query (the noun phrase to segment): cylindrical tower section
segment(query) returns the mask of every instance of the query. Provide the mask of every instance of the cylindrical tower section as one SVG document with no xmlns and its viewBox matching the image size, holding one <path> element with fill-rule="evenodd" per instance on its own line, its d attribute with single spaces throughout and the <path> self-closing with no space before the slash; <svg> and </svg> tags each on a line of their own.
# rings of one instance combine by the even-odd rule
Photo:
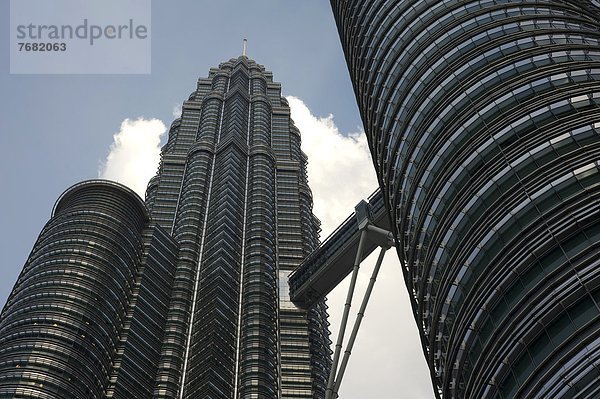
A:
<svg viewBox="0 0 600 399">
<path fill-rule="evenodd" d="M 251 73 L 251 94 L 254 95 L 260 95 L 258 94 L 266 95 L 267 91 L 267 83 L 266 79 L 259 69 L 255 68 L 252 68 Z"/>
<path fill-rule="evenodd" d="M 253 146 L 258 145 L 271 148 L 271 106 L 268 98 L 264 95 L 258 95 L 256 94 L 252 96 L 251 109 L 251 120 L 250 145 Z M 260 79 L 253 79 L 253 81 L 263 81 Z"/>
<path fill-rule="evenodd" d="M 227 90 L 227 86 L 229 81 L 229 77 L 227 73 L 225 72 L 219 72 L 213 77 L 212 84 L 212 90 L 219 93 L 223 93 Z"/>
<path fill-rule="evenodd" d="M 290 159 L 299 163 L 304 163 L 305 161 L 302 155 L 301 144 L 301 138 L 299 129 L 292 122 L 290 125 L 289 135 L 290 147 Z"/>
<path fill-rule="evenodd" d="M 272 321 L 277 319 L 278 298 L 277 293 L 276 242 L 275 187 L 275 160 L 269 147 L 258 146 L 251 150 L 249 163 L 250 167 L 249 179 L 244 268 L 243 273 L 240 356 L 239 363 L 239 398 L 277 397 L 278 387 L 277 325 Z"/>
<path fill-rule="evenodd" d="M 247 154 L 249 126 L 248 70 L 244 63 L 237 63 L 232 71 L 227 92 L 224 97 L 222 116 L 214 158 L 214 167 L 211 173 L 209 202 L 203 211 L 208 213 L 206 224 L 199 233 L 204 243 L 198 248 L 201 258 L 198 263 L 193 296 L 193 312 L 190 320 L 189 351 L 182 389 L 184 398 L 207 397 L 233 397 L 235 376 L 235 357 L 237 340 L 239 311 L 239 295 L 242 261 L 243 236 L 245 228 L 244 214 L 247 186 Z"/>
<path fill-rule="evenodd" d="M 185 364 L 190 355 L 191 338 L 189 325 L 192 321 L 192 306 L 199 273 L 199 262 L 201 243 L 204 236 L 204 223 L 206 216 L 214 157 L 214 151 L 220 129 L 222 109 L 222 93 L 212 92 L 203 99 L 196 141 L 187 154 L 181 192 L 177 193 L 177 212 L 173 227 L 173 237 L 180 244 L 178 260 L 171 297 L 158 375 L 158 390 L 164 398 L 175 398 L 181 389 Z M 226 89 L 223 83 L 214 83 L 223 79 L 223 74 L 216 74 L 212 85 Z"/>
<path fill-rule="evenodd" d="M 142 232 L 148 221 L 148 214 L 144 204 L 134 192 L 118 183 L 94 180 L 80 183 L 67 190 L 56 203 L 52 217 L 42 231 L 10 296 L 0 318 L 0 396 L 26 398 L 103 398 L 108 382 L 113 360 L 126 313 L 142 251 Z"/>
<path fill-rule="evenodd" d="M 324 398 L 331 365 L 331 342 L 328 332 L 327 309 L 326 298 L 314 305 L 308 312 L 308 334 L 311 345 L 311 371 L 313 394 L 313 398 Z M 318 248 L 319 244 L 320 222 L 312 212 L 313 204 L 313 197 L 307 180 L 307 156 L 301 151 L 301 158 L 299 178 L 299 200 L 302 236 L 302 258 L 306 257 Z"/>
<path fill-rule="evenodd" d="M 465 1 L 331 0 L 377 172 L 394 226 L 400 257 L 434 384 L 440 396 L 490 398 L 575 396 L 592 397 L 599 391 L 597 332 L 600 326 L 598 257 L 600 249 L 600 171 L 600 23 L 592 3 L 572 1 Z"/>
</svg>

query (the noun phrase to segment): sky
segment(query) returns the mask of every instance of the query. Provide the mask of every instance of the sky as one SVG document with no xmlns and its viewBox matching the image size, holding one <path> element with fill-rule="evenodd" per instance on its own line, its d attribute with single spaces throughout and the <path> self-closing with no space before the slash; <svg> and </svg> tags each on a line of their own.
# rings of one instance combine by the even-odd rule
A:
<svg viewBox="0 0 600 399">
<path fill-rule="evenodd" d="M 272 71 L 292 109 L 292 117 L 302 132 L 302 147 L 309 157 L 309 180 L 315 199 L 314 211 L 323 223 L 322 239 L 350 214 L 357 203 L 374 191 L 377 185 L 347 69 L 329 4 L 323 0 L 220 0 L 153 0 L 151 10 L 151 66 L 149 74 L 10 74 L 10 1 L 0 1 L 0 52 L 5 55 L 0 58 L 0 217 L 0 252 L 3 258 L 0 273 L 0 302 L 4 303 L 41 229 L 48 219 L 55 201 L 66 188 L 81 180 L 102 177 L 119 180 L 142 194 L 148 178 L 156 173 L 158 150 L 165 139 L 165 131 L 177 114 L 182 101 L 194 90 L 197 78 L 207 76 L 209 68 L 241 54 L 243 37 L 248 39 L 248 56 Z M 388 251 L 365 315 L 340 391 L 340 398 L 355 399 L 367 397 L 425 399 L 434 396 L 399 264 L 394 251 Z M 328 302 L 332 334 L 331 339 L 335 341 L 349 281 L 345 281 L 330 294 Z M 351 314 L 355 314 L 370 276 L 375 254 L 362 264 Z M 119 64 L 120 58 L 133 56 L 125 51 L 104 62 Z"/>
</svg>

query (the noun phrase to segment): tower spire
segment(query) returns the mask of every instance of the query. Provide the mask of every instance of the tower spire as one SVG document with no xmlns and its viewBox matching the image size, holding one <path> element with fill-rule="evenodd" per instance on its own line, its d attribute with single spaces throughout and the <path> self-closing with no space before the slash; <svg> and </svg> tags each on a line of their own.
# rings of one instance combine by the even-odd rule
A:
<svg viewBox="0 0 600 399">
<path fill-rule="evenodd" d="M 243 48 L 242 55 L 245 56 L 246 56 L 247 46 L 247 40 L 245 37 L 243 40 Z"/>
</svg>

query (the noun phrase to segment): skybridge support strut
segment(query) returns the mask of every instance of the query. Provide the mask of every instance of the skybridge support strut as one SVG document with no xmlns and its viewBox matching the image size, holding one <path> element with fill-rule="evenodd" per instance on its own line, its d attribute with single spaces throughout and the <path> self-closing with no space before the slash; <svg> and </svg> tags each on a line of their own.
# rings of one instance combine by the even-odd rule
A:
<svg viewBox="0 0 600 399">
<path fill-rule="evenodd" d="M 373 225 L 372 223 L 367 204 L 363 201 L 356 206 L 356 215 L 361 233 L 345 305 L 334 353 L 333 361 L 329 376 L 325 399 L 331 399 L 338 398 L 338 393 L 361 323 L 386 251 L 394 245 L 393 234 L 386 230 Z M 340 366 L 338 371 L 338 364 L 342 347 L 350 309 L 360 266 L 363 247 L 367 239 L 375 241 L 381 248 L 376 264 L 374 268 L 360 307 Z"/>
</svg>

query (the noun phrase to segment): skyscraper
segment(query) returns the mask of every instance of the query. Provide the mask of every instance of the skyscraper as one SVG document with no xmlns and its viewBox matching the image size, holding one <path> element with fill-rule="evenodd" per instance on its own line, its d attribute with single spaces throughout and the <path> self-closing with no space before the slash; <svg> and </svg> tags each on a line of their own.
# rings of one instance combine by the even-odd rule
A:
<svg viewBox="0 0 600 399">
<path fill-rule="evenodd" d="M 514 1 L 494 0 L 466 1 L 332 0 L 331 2 L 377 174 L 391 218 L 406 281 L 436 393 L 442 398 L 597 398 L 600 394 L 600 172 L 600 6 L 597 1 Z"/>
<path fill-rule="evenodd" d="M 158 174 L 149 182 L 145 205 L 132 191 L 118 184 L 99 180 L 80 183 L 63 193 L 32 251 L 0 317 L 0 396 L 84 398 L 205 398 L 323 398 L 330 361 L 326 307 L 323 301 L 309 311 L 296 308 L 288 299 L 287 276 L 318 244 L 319 221 L 312 213 L 312 195 L 307 183 L 305 154 L 300 150 L 300 133 L 290 118 L 290 109 L 271 73 L 244 55 L 213 67 L 183 104 L 181 117 L 174 121 L 162 152 Z"/>
</svg>

